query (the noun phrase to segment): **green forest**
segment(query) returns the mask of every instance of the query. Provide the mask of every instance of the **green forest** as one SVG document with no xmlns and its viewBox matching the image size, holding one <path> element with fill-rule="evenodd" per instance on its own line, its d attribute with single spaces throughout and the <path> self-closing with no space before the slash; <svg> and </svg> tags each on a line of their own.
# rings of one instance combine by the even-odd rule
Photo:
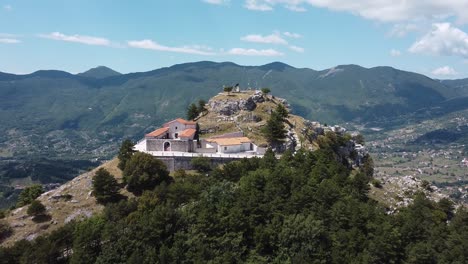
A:
<svg viewBox="0 0 468 264">
<path fill-rule="evenodd" d="M 369 157 L 359 169 L 354 169 L 338 155 L 338 149 L 344 141 L 336 137 L 326 137 L 320 141 L 320 149 L 316 151 L 300 151 L 294 154 L 286 151 L 278 161 L 270 150 L 264 157 L 238 160 L 202 173 L 194 174 L 179 170 L 172 178 L 162 163 L 145 154 L 127 155 L 124 171 L 124 182 L 137 198 L 125 199 L 110 199 L 116 188 L 116 183 L 111 180 L 106 172 L 100 171 L 99 189 L 105 190 L 108 184 L 113 191 L 104 193 L 105 208 L 103 213 L 80 222 L 72 222 L 46 236 L 39 237 L 32 241 L 19 241 L 13 247 L 0 249 L 0 263 L 461 263 L 468 263 L 468 212 L 462 208 L 455 212 L 453 204 L 446 198 L 434 203 L 421 193 L 415 196 L 413 204 L 393 214 L 389 214 L 386 208 L 367 196 L 373 176 L 372 161 Z"/>
</svg>

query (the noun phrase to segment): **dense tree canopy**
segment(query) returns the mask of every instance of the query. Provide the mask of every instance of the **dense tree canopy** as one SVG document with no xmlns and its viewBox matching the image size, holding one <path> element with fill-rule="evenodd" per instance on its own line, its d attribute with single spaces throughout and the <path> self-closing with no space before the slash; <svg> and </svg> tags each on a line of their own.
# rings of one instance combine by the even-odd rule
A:
<svg viewBox="0 0 468 264">
<path fill-rule="evenodd" d="M 385 208 L 367 196 L 371 177 L 366 169 L 351 169 L 335 151 L 343 141 L 339 138 L 326 138 L 327 145 L 314 152 L 300 150 L 294 154 L 286 151 L 278 161 L 270 150 L 262 159 L 254 158 L 235 161 L 213 170 L 208 175 L 188 175 L 182 172 L 172 181 L 165 181 L 160 178 L 154 188 L 146 188 L 139 197 L 106 205 L 104 213 L 79 223 L 71 223 L 47 236 L 38 238 L 34 241 L 20 241 L 10 248 L 0 249 L 0 263 L 33 263 L 111 263 L 465 263 L 468 258 L 468 212 L 462 208 L 455 212 L 451 203 L 445 200 L 435 203 L 419 192 L 414 198 L 414 203 L 394 214 L 389 214 Z M 136 153 L 126 168 L 126 177 L 148 178 L 152 175 L 167 175 L 162 167 L 144 154 Z"/>
<path fill-rule="evenodd" d="M 170 182 L 171 178 L 167 169 L 164 163 L 158 159 L 149 154 L 138 152 L 136 152 L 126 164 L 123 175 L 124 175 L 124 181 L 127 185 L 127 189 L 131 192 L 137 195 L 141 195 L 144 190 L 152 190 L 156 186 L 164 182 Z"/>
<path fill-rule="evenodd" d="M 196 157 L 191 160 L 191 166 L 196 170 L 199 172 L 207 172 L 211 170 L 210 159 L 206 157 Z"/>
</svg>

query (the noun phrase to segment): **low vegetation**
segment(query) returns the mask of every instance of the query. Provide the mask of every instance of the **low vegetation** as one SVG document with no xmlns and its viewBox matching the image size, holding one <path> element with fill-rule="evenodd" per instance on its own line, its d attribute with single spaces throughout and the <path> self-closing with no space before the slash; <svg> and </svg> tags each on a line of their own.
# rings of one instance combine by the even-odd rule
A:
<svg viewBox="0 0 468 264">
<path fill-rule="evenodd" d="M 22 206 L 30 204 L 32 202 L 44 192 L 44 191 L 41 184 L 36 184 L 25 188 L 20 194 L 18 200 L 17 207 L 22 207 Z"/>
<path fill-rule="evenodd" d="M 196 157 L 191 160 L 191 164 L 194 169 L 202 173 L 210 171 L 212 169 L 210 163 L 210 159 L 206 157 Z"/>
<path fill-rule="evenodd" d="M 316 152 L 300 151 L 295 154 L 286 151 L 278 161 L 270 150 L 263 157 L 236 161 L 214 169 L 208 175 L 188 175 L 179 171 L 173 180 L 169 180 L 167 170 L 150 155 L 135 153 L 125 166 L 124 176 L 128 184 L 134 176 L 140 188 L 137 197 L 107 204 L 103 213 L 81 222 L 71 222 L 47 236 L 43 236 L 31 241 L 21 241 L 11 247 L 0 249 L 0 259 L 7 263 L 206 263 L 429 263 L 463 263 L 468 257 L 468 213 L 462 207 L 455 213 L 452 202 L 445 200 L 436 203 L 428 199 L 421 193 L 416 194 L 413 204 L 394 214 L 388 214 L 385 208 L 369 198 L 368 193 L 373 170 L 350 168 L 335 151 L 344 140 L 326 137 L 322 146 Z M 152 179 L 150 186 L 142 183 L 147 179 Z"/>
<path fill-rule="evenodd" d="M 0 243 L 4 241 L 3 240 L 7 238 L 11 235 L 13 231 L 8 222 L 3 220 L 0 220 Z"/>
<path fill-rule="evenodd" d="M 27 215 L 35 217 L 43 215 L 46 213 L 46 208 L 40 201 L 36 200 L 35 200 L 28 206 L 27 211 Z"/>
</svg>

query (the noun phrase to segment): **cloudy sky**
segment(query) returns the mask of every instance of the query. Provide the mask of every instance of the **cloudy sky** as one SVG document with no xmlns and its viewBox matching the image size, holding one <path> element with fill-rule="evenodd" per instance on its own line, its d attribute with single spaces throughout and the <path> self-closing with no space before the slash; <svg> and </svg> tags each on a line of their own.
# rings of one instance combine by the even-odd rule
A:
<svg viewBox="0 0 468 264">
<path fill-rule="evenodd" d="M 99 65 L 105 65 L 123 73 L 150 70 L 179 63 L 204 60 L 217 61 L 230 61 L 243 65 L 260 65 L 275 61 L 281 61 L 296 67 L 304 67 L 320 70 L 343 64 L 358 64 L 365 67 L 371 67 L 383 65 L 416 72 L 440 79 L 468 78 L 468 0 L 241 0 L 141 0 L 137 1 L 85 0 L 0 0 L 0 72 L 28 73 L 41 69 L 59 69 L 77 73 Z"/>
</svg>

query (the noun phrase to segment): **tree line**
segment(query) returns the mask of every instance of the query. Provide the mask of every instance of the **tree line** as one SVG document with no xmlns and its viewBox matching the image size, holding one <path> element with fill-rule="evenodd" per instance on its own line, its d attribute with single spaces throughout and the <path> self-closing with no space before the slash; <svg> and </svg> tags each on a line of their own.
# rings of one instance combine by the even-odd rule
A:
<svg viewBox="0 0 468 264">
<path fill-rule="evenodd" d="M 346 140 L 328 134 L 319 150 L 313 152 L 303 150 L 293 153 L 286 151 L 278 160 L 270 149 L 262 158 L 254 158 L 235 161 L 201 174 L 189 174 L 180 170 L 175 177 L 170 177 L 166 167 L 147 154 L 137 153 L 128 156 L 124 168 L 124 180 L 128 190 L 135 194 L 135 198 L 107 202 L 103 213 L 80 222 L 72 222 L 46 236 L 42 236 L 32 241 L 19 241 L 13 247 L 0 249 L 0 263 L 465 263 L 468 258 L 468 212 L 462 208 L 456 212 L 450 200 L 431 201 L 420 192 L 415 196 L 413 204 L 394 214 L 389 214 L 384 206 L 369 198 L 369 183 L 373 178 L 372 162 L 369 158 L 361 169 L 353 169 L 341 159 L 337 150 Z"/>
</svg>

